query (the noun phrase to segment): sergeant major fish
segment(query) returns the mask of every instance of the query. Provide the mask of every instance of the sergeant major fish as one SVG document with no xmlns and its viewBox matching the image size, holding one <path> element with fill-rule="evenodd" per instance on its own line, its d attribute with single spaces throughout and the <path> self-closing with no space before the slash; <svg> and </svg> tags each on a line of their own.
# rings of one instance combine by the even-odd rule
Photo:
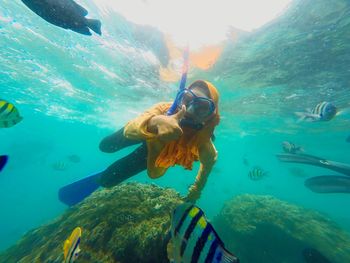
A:
<svg viewBox="0 0 350 263">
<path fill-rule="evenodd" d="M 172 216 L 170 233 L 171 235 L 171 239 L 168 245 L 168 257 L 170 262 L 177 263 L 215 263 L 239 263 L 239 259 L 225 248 L 223 243 L 216 232 L 213 227 L 206 218 L 203 211 L 198 207 L 190 203 L 183 203 L 175 209 Z"/>
<path fill-rule="evenodd" d="M 337 114 L 337 107 L 331 103 L 325 101 L 318 104 L 311 110 L 307 110 L 307 112 L 296 112 L 296 115 L 300 117 L 299 121 L 304 121 L 302 120 L 309 121 L 329 121 L 333 119 Z"/>
<path fill-rule="evenodd" d="M 301 146 L 297 146 L 293 143 L 288 141 L 284 141 L 283 143 L 282 141 L 282 147 L 283 149 L 286 153 L 290 153 L 295 154 L 299 152 L 304 152 L 304 150 Z"/>
<path fill-rule="evenodd" d="M 101 36 L 101 21 L 93 19 L 89 19 L 85 17 L 89 12 L 84 8 L 72 0 L 22 0 L 23 3 L 28 7 L 35 13 L 51 24 L 61 27 L 65 29 L 69 29 L 78 33 L 86 35 L 91 35 L 89 28 Z"/>
<path fill-rule="evenodd" d="M 261 179 L 267 175 L 267 171 L 266 173 L 262 168 L 255 166 L 250 172 L 249 170 L 248 176 L 251 180 L 256 181 Z"/>
<path fill-rule="evenodd" d="M 8 102 L 4 100 L 0 100 L 0 128 L 8 128 L 13 126 L 20 122 L 23 118 L 20 116 L 19 112 L 15 106 L 11 103 Z"/>
</svg>

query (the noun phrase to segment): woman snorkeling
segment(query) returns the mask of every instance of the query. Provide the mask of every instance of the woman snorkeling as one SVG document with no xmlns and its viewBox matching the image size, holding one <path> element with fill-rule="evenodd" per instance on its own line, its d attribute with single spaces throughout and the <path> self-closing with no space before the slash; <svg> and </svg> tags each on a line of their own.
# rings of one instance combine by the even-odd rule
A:
<svg viewBox="0 0 350 263">
<path fill-rule="evenodd" d="M 170 166 L 179 165 L 191 171 L 194 161 L 200 161 L 200 167 L 193 185 L 189 189 L 185 200 L 195 202 L 200 196 L 217 157 L 217 152 L 211 139 L 215 128 L 219 123 L 219 113 L 218 106 L 219 94 L 217 90 L 210 82 L 198 80 L 191 84 L 188 88 L 180 89 L 173 103 L 162 102 L 155 105 L 134 119 L 128 122 L 125 127 L 101 140 L 100 151 L 111 153 L 131 145 L 142 144 L 128 155 L 116 161 L 106 169 L 100 173 L 71 184 L 60 190 L 60 199 L 65 203 L 71 205 L 78 202 L 95 190 L 99 186 L 112 187 L 137 174 L 142 171 L 146 170 L 150 178 L 158 178 L 164 175 Z M 81 189 L 74 192 L 72 188 Z"/>
</svg>

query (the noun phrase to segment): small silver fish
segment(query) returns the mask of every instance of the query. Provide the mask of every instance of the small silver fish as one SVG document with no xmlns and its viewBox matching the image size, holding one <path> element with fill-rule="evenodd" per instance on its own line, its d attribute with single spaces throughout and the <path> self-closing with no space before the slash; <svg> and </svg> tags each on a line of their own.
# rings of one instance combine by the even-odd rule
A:
<svg viewBox="0 0 350 263">
<path fill-rule="evenodd" d="M 0 128 L 8 128 L 13 126 L 20 122 L 23 118 L 20 116 L 19 112 L 15 106 L 11 103 L 4 100 L 0 100 Z"/>
</svg>

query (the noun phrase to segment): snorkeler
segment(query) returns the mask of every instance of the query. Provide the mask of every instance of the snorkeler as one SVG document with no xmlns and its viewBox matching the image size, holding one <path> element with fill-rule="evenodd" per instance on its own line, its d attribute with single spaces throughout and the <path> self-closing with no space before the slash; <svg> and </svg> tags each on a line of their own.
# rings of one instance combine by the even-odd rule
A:
<svg viewBox="0 0 350 263">
<path fill-rule="evenodd" d="M 146 111 L 138 117 L 128 122 L 124 128 L 103 139 L 100 145 L 100 150 L 107 153 L 115 152 L 125 147 L 139 143 L 141 145 L 128 155 L 116 161 L 101 173 L 86 178 L 60 189 L 59 196 L 61 201 L 69 205 L 74 205 L 82 200 L 100 186 L 111 187 L 120 183 L 146 169 L 150 178 L 158 178 L 164 175 L 169 167 L 176 165 L 180 165 L 191 171 L 194 161 L 200 161 L 200 167 L 195 182 L 190 188 L 185 200 L 195 202 L 200 196 L 217 157 L 217 152 L 211 138 L 213 134 L 215 127 L 219 122 L 218 100 L 220 95 L 217 90 L 211 83 L 198 79 L 187 88 L 180 89 L 173 104 L 169 103 L 159 103 Z"/>
<path fill-rule="evenodd" d="M 322 167 L 350 176 L 350 165 L 348 164 L 333 161 L 307 154 L 292 154 L 285 153 L 281 154 L 276 155 L 279 160 L 283 162 L 290 162 L 307 164 Z"/>
</svg>

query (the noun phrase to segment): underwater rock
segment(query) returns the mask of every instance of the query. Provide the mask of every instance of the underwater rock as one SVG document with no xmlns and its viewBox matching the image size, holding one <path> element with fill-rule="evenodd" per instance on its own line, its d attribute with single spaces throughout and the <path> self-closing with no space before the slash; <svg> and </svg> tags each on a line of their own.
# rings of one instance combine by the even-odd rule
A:
<svg viewBox="0 0 350 263">
<path fill-rule="evenodd" d="M 223 208 L 213 221 L 214 226 L 224 242 L 227 249 L 235 252 L 242 262 L 297 263 L 303 262 L 303 250 L 308 247 L 312 247 L 321 253 L 333 263 L 350 262 L 350 236 L 328 218 L 314 211 L 305 209 L 279 200 L 271 196 L 261 196 L 245 194 L 236 197 L 226 203 Z"/>
<path fill-rule="evenodd" d="M 118 185 L 111 189 L 105 189 L 97 191 L 78 205 L 68 210 L 59 218 L 51 223 L 28 232 L 20 241 L 0 255 L 0 262 L 63 262 L 63 243 L 70 234 L 74 228 L 78 226 L 82 228 L 82 233 L 80 247 L 81 251 L 77 262 L 107 262 L 111 263 L 116 262 L 120 263 L 167 262 L 166 247 L 164 240 L 170 226 L 171 212 L 181 202 L 179 194 L 174 190 L 166 189 L 153 185 L 133 183 Z"/>
</svg>

